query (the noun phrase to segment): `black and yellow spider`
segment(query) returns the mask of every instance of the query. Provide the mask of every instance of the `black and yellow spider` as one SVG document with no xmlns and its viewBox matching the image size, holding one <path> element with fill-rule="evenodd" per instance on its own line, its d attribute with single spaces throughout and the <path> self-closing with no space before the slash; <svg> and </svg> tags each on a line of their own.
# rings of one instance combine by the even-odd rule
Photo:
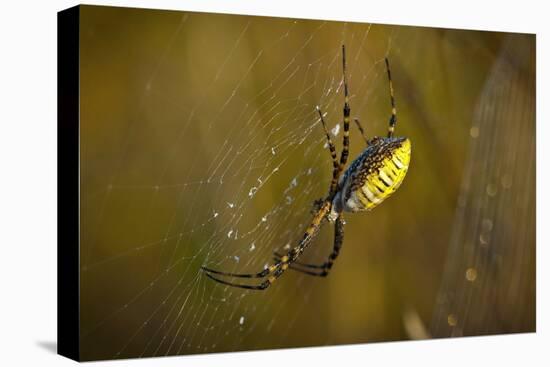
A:
<svg viewBox="0 0 550 367">
<path fill-rule="evenodd" d="M 342 46 L 343 62 L 343 77 L 345 101 L 343 111 L 344 118 L 343 127 L 343 148 L 338 162 L 335 147 L 328 132 L 321 110 L 316 107 L 325 132 L 333 164 L 333 173 L 328 195 L 317 202 L 312 221 L 297 245 L 284 254 L 275 253 L 274 263 L 260 272 L 248 274 L 223 272 L 203 267 L 205 275 L 217 282 L 239 288 L 265 290 L 289 268 L 315 276 L 327 276 L 343 244 L 344 226 L 343 212 L 354 212 L 371 210 L 396 191 L 401 184 L 407 172 L 411 154 L 411 141 L 407 138 L 393 136 L 397 119 L 392 82 L 388 59 L 385 60 L 390 92 L 390 99 L 392 108 L 387 137 L 377 137 L 367 140 L 359 120 L 354 120 L 368 145 L 343 173 L 349 154 L 349 135 L 350 113 L 346 68 L 345 46 Z M 297 261 L 316 235 L 324 219 L 335 223 L 335 233 L 333 251 L 324 263 L 315 265 L 302 263 Z M 214 276 L 212 274 L 228 277 L 263 279 L 259 284 L 244 284 L 227 281 Z"/>
</svg>

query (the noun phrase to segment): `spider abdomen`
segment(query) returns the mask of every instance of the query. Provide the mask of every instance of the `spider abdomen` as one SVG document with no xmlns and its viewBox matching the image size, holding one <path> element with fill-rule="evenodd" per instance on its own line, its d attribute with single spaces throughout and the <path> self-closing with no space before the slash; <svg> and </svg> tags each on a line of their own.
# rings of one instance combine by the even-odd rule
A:
<svg viewBox="0 0 550 367">
<path fill-rule="evenodd" d="M 336 204 L 342 211 L 352 212 L 372 210 L 395 192 L 401 185 L 409 167 L 411 152 L 411 144 L 408 138 L 374 138 L 363 152 L 350 166 L 343 175 L 340 184 L 340 190 L 335 200 L 340 201 Z"/>
</svg>

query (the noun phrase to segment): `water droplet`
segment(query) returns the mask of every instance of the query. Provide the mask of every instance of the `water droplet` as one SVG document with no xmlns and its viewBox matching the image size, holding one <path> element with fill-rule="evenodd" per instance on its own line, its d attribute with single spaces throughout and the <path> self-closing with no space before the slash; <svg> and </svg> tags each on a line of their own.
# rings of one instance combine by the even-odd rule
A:
<svg viewBox="0 0 550 367">
<path fill-rule="evenodd" d="M 485 218 L 487 219 L 483 219 L 482 224 L 482 229 L 487 232 L 491 231 L 493 227 L 493 223 L 491 219 Z"/>
<path fill-rule="evenodd" d="M 286 196 L 286 201 L 287 205 L 291 204 L 293 202 L 293 198 L 290 196 Z"/>
<path fill-rule="evenodd" d="M 512 184 L 512 179 L 511 175 L 507 174 L 506 174 L 502 176 L 501 180 L 501 184 L 504 189 L 508 189 L 511 188 Z"/>
<path fill-rule="evenodd" d="M 489 197 L 494 197 L 497 193 L 497 185 L 491 183 L 489 184 L 488 184 L 486 189 L 487 195 L 491 196 Z"/>
<path fill-rule="evenodd" d="M 480 243 L 485 246 L 489 244 L 490 238 L 488 233 L 482 233 L 479 238 Z"/>
<path fill-rule="evenodd" d="M 297 179 L 295 176 L 291 182 L 291 187 L 296 187 L 297 185 Z"/>
<path fill-rule="evenodd" d="M 244 321 L 245 319 L 242 315 L 239 320 L 239 324 L 242 325 L 244 324 Z"/>
<path fill-rule="evenodd" d="M 466 271 L 465 276 L 468 281 L 472 282 L 476 280 L 477 278 L 477 270 L 474 268 L 468 268 Z"/>
<path fill-rule="evenodd" d="M 265 216 L 263 216 L 261 220 L 263 221 L 261 222 L 266 222 L 267 221 L 267 217 Z"/>
<path fill-rule="evenodd" d="M 276 152 L 274 147 L 271 147 L 271 151 L 272 155 L 276 155 Z"/>
<path fill-rule="evenodd" d="M 473 126 L 470 130 L 470 136 L 475 139 L 479 137 L 479 127 L 475 126 Z"/>
<path fill-rule="evenodd" d="M 334 137 L 335 137 L 339 134 L 340 128 L 340 124 L 337 124 L 332 130 L 331 128 L 331 132 Z"/>
<path fill-rule="evenodd" d="M 228 207 L 230 208 L 234 208 L 235 204 L 233 203 L 227 202 Z"/>
<path fill-rule="evenodd" d="M 214 212 L 213 218 L 214 216 L 214 218 L 218 217 L 219 213 L 218 212 Z"/>
<path fill-rule="evenodd" d="M 230 238 L 233 232 L 232 228 L 231 230 L 229 230 L 228 234 L 227 232 L 227 237 Z"/>
<path fill-rule="evenodd" d="M 255 250 L 256 246 L 255 248 L 255 243 L 252 243 L 250 246 L 249 250 L 250 252 Z"/>
<path fill-rule="evenodd" d="M 448 321 L 449 326 L 453 327 L 457 325 L 457 319 L 455 315 L 453 314 L 449 314 L 447 318 L 447 323 Z"/>
<path fill-rule="evenodd" d="M 233 255 L 233 259 L 236 260 L 234 261 L 238 263 L 240 261 L 240 257 L 235 255 L 234 257 Z"/>
<path fill-rule="evenodd" d="M 252 187 L 249 191 L 249 192 L 248 196 L 251 197 L 255 196 L 254 195 L 258 190 L 258 188 L 256 187 Z"/>
</svg>

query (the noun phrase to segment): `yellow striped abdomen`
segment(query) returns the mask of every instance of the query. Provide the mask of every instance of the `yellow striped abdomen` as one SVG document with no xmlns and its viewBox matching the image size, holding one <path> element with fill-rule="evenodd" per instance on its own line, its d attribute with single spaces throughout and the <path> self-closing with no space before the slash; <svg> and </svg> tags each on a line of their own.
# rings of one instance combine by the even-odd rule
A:
<svg viewBox="0 0 550 367">
<path fill-rule="evenodd" d="M 354 212 L 371 210 L 393 194 L 400 186 L 408 170 L 411 154 L 411 144 L 408 138 L 374 138 L 365 150 L 350 166 L 343 176 L 340 182 L 340 190 L 334 199 L 335 210 Z"/>
</svg>

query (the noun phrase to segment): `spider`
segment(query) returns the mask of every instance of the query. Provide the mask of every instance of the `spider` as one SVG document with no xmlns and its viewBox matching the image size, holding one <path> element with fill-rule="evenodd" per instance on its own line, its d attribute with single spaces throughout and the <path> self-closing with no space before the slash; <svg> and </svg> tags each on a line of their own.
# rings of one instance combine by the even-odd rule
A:
<svg viewBox="0 0 550 367">
<path fill-rule="evenodd" d="M 256 273 L 232 273 L 215 270 L 205 267 L 201 268 L 207 277 L 219 283 L 240 288 L 256 290 L 265 290 L 272 284 L 289 268 L 310 275 L 323 277 L 327 276 L 340 252 L 344 236 L 344 212 L 370 211 L 398 189 L 407 173 L 411 154 L 411 141 L 405 137 L 393 137 L 397 118 L 389 60 L 385 58 L 386 69 L 389 83 L 391 108 L 387 137 L 374 137 L 370 140 L 366 138 L 364 131 L 358 119 L 354 120 L 367 146 L 344 172 L 349 153 L 349 137 L 350 111 L 346 67 L 345 44 L 342 49 L 344 94 L 343 121 L 343 147 L 339 160 L 320 108 L 316 108 L 325 133 L 333 165 L 332 179 L 327 196 L 315 202 L 313 218 L 300 241 L 285 254 L 275 252 L 273 264 Z M 324 220 L 335 224 L 333 251 L 322 264 L 310 264 L 299 262 L 298 259 L 316 236 Z M 261 279 L 260 284 L 246 284 L 231 282 L 220 277 Z"/>
</svg>

